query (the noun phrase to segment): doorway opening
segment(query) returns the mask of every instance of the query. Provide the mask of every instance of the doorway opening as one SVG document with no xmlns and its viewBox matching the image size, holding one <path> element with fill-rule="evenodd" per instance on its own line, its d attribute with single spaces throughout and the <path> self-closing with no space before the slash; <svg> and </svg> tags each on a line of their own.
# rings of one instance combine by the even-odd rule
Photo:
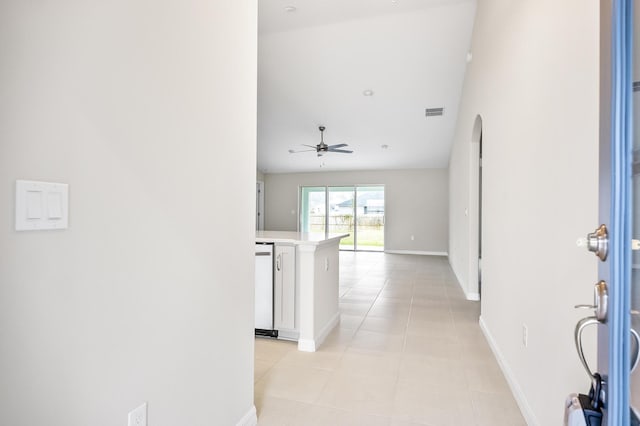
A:
<svg viewBox="0 0 640 426">
<path fill-rule="evenodd" d="M 482 290 L 482 192 L 482 147 L 483 149 L 482 140 L 482 127 L 480 130 L 479 144 L 478 171 L 478 242 L 478 292 L 479 298 L 481 298 Z"/>
<path fill-rule="evenodd" d="M 473 128 L 471 140 L 469 177 L 470 181 L 469 202 L 469 206 L 467 211 L 469 223 L 469 270 L 468 277 L 467 299 L 472 300 L 480 300 L 481 295 L 482 277 L 482 191 L 482 181 L 483 127 L 482 118 L 479 114 L 475 120 Z"/>
</svg>

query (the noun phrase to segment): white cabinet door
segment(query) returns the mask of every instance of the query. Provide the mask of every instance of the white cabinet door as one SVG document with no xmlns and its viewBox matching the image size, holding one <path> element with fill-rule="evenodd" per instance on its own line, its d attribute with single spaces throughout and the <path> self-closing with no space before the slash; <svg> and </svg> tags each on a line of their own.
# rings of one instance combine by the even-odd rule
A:
<svg viewBox="0 0 640 426">
<path fill-rule="evenodd" d="M 295 298 L 296 294 L 295 281 L 295 246 L 275 245 L 275 272 L 274 276 L 275 280 L 274 291 L 274 328 L 279 330 L 282 329 L 295 329 Z"/>
</svg>

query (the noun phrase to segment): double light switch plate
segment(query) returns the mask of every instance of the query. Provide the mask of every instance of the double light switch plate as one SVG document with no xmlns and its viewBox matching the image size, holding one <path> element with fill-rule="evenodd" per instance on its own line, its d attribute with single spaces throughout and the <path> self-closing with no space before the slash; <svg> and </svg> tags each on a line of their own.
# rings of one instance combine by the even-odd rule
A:
<svg viewBox="0 0 640 426">
<path fill-rule="evenodd" d="M 68 184 L 20 180 L 16 180 L 15 230 L 19 231 L 63 229 L 68 228 Z"/>
</svg>

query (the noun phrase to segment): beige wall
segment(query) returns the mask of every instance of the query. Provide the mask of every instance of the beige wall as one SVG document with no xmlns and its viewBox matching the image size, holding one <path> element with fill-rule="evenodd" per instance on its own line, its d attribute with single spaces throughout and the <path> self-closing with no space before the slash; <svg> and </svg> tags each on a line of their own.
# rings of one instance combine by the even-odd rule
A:
<svg viewBox="0 0 640 426">
<path fill-rule="evenodd" d="M 591 302 L 593 285 L 597 278 L 597 260 L 574 242 L 597 225 L 598 156 L 599 2 L 534 0 L 519 1 L 479 0 L 472 42 L 473 59 L 467 71 L 450 165 L 450 261 L 466 291 L 474 287 L 468 280 L 470 218 L 463 213 L 469 206 L 471 140 L 474 121 L 479 113 L 483 120 L 483 175 L 484 179 L 482 320 L 492 339 L 530 425 L 556 425 L 562 423 L 562 404 L 568 392 L 585 391 L 589 381 L 580 366 L 573 344 L 573 329 L 577 319 L 586 313 L 574 311 L 573 304 Z M 529 326 L 528 348 L 522 344 L 522 324 Z M 593 357 L 595 350 L 591 343 L 588 350 Z"/>
<path fill-rule="evenodd" d="M 0 425 L 97 426 L 126 425 L 128 411 L 148 400 L 150 425 L 235 425 L 253 406 L 253 249 L 255 198 L 256 1 L 212 1 L 172 0 L 151 3 L 137 0 L 91 1 L 62 0 L 30 2 L 7 0 L 0 3 L 0 213 Z M 69 183 L 70 187 L 70 228 L 62 231 L 14 232 L 14 187 L 16 178 Z"/>
<path fill-rule="evenodd" d="M 336 185 L 385 184 L 385 249 L 447 253 L 448 249 L 448 174 L 447 169 L 423 169 L 419 170 L 339 172 L 283 174 L 265 174 L 265 230 L 296 230 L 298 225 L 298 205 L 299 187 L 306 185 Z"/>
</svg>

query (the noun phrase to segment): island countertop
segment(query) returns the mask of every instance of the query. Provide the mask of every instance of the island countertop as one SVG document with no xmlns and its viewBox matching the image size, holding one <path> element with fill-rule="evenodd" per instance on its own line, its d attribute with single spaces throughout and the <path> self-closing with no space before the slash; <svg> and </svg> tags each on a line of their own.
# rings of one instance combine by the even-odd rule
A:
<svg viewBox="0 0 640 426">
<path fill-rule="evenodd" d="M 337 243 L 341 239 L 349 236 L 351 234 L 330 234 L 326 236 L 322 234 L 297 232 L 293 231 L 256 231 L 256 236 L 255 241 L 259 243 L 285 243 L 297 245 L 321 245 L 333 243 Z"/>
</svg>

